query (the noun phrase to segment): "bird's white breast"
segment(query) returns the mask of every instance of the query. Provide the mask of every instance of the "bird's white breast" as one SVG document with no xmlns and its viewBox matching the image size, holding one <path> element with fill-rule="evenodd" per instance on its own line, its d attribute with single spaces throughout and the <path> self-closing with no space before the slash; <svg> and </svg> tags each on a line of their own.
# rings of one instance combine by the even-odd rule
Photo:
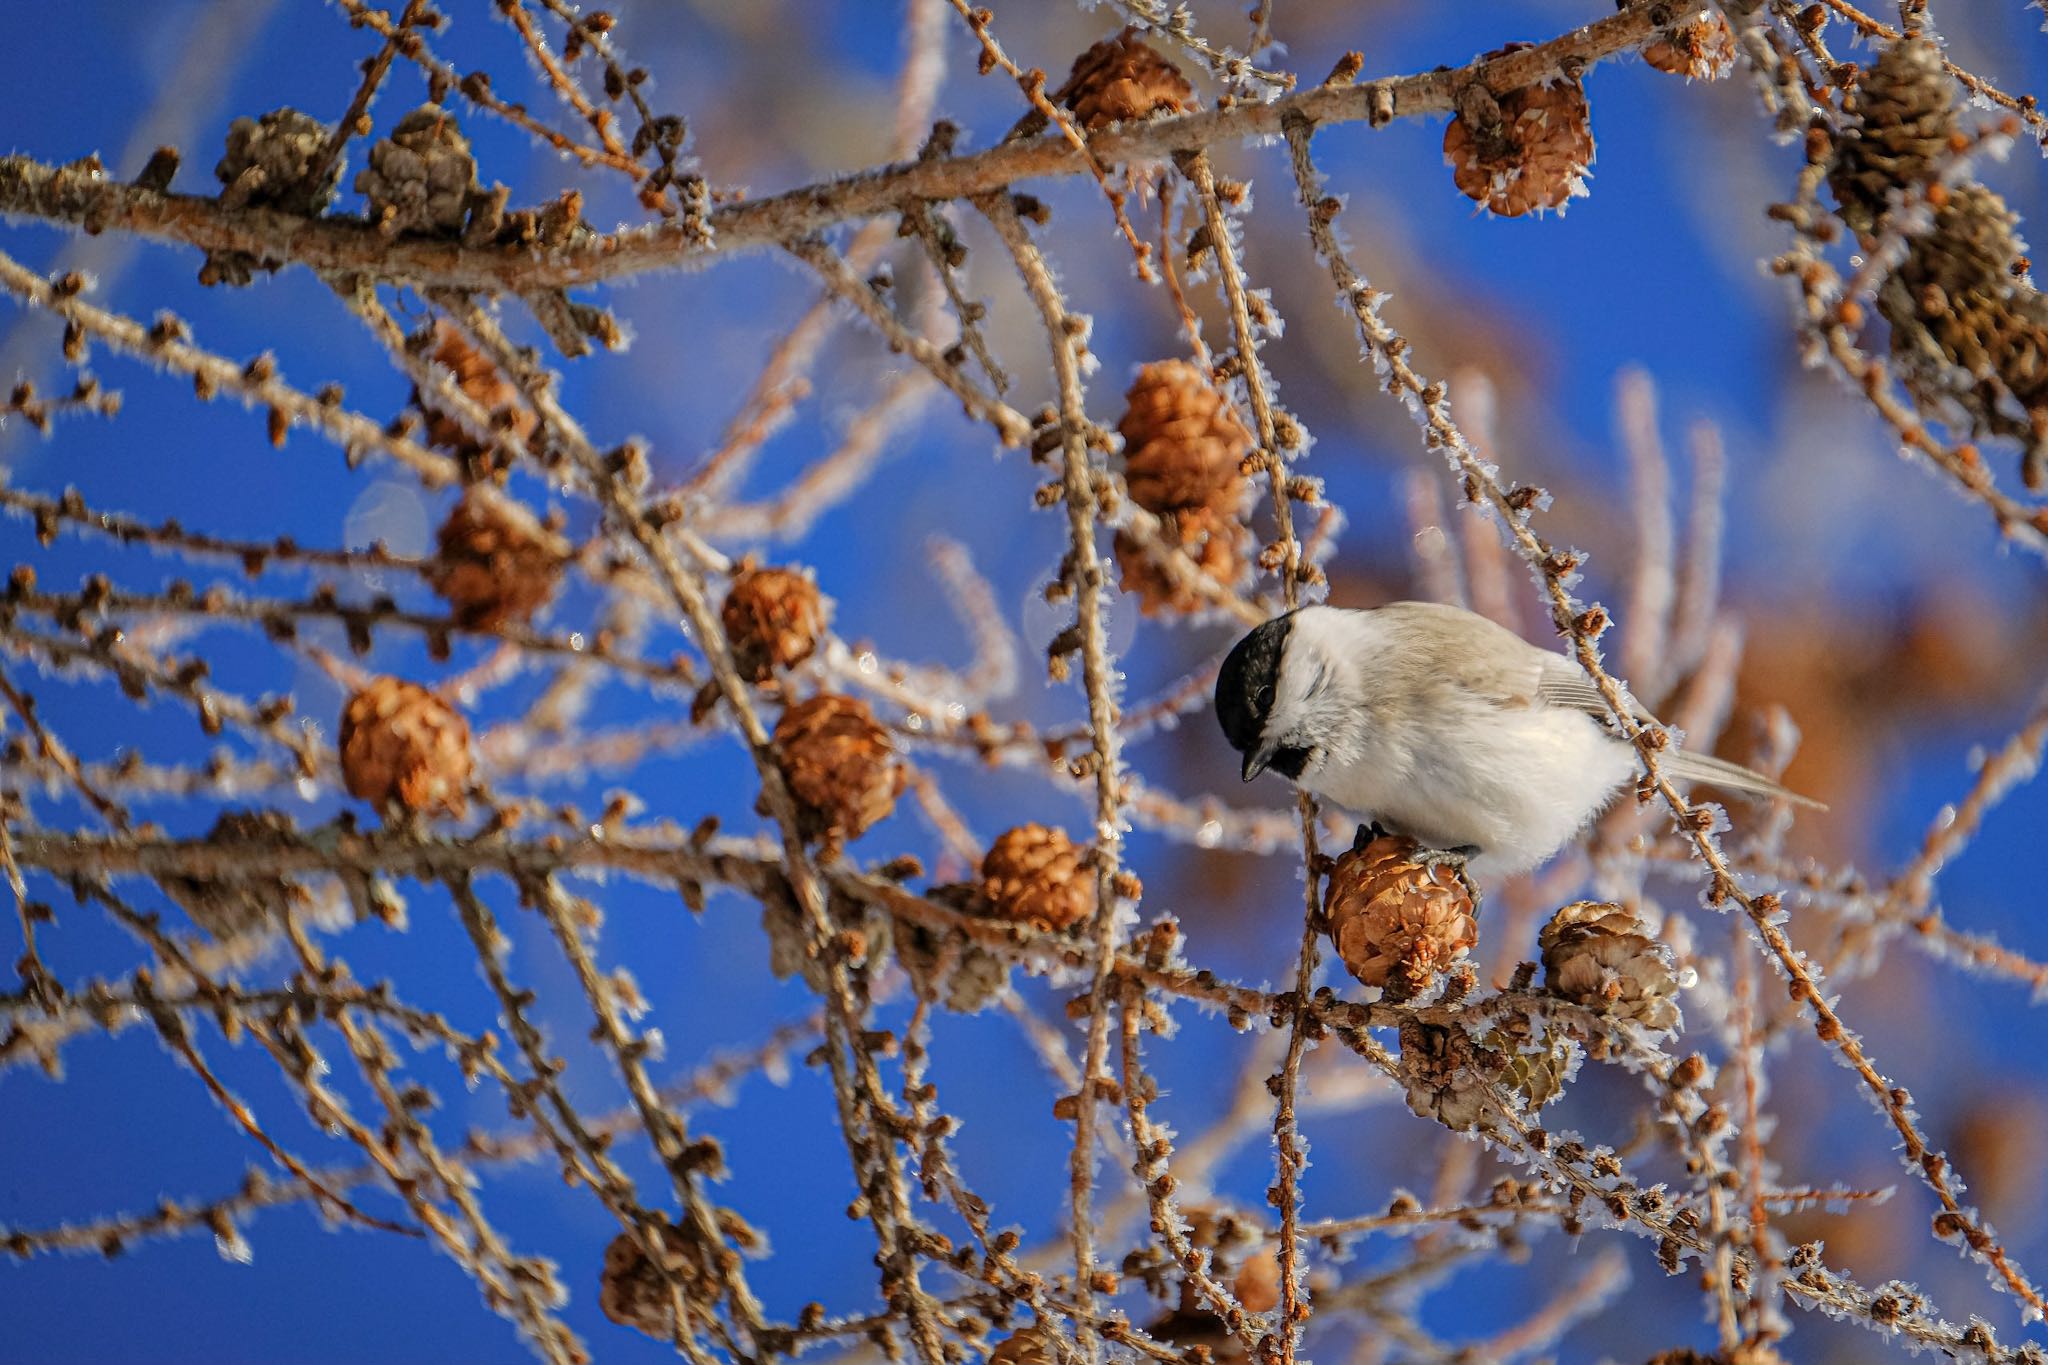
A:
<svg viewBox="0 0 2048 1365">
<path fill-rule="evenodd" d="M 1423 716 L 1382 713 L 1382 723 L 1353 738 L 1352 752 L 1334 754 L 1304 774 L 1302 785 L 1435 849 L 1477 847 L 1474 874 L 1493 877 L 1525 870 L 1543 861 L 1586 826 L 1634 771 L 1632 752 L 1588 715 L 1542 706 L 1504 706 L 1448 688 L 1435 691 Z"/>
</svg>

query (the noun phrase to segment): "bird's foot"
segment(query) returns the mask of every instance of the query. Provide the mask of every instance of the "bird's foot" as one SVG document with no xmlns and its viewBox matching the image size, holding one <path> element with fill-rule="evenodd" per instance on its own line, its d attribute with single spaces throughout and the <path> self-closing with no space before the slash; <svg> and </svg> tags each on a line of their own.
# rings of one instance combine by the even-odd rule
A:
<svg viewBox="0 0 2048 1365">
<path fill-rule="evenodd" d="M 1451 849 L 1419 848 L 1415 858 L 1417 864 L 1432 872 L 1439 867 L 1449 868 L 1463 885 L 1470 896 L 1476 909 L 1481 899 L 1480 889 L 1470 876 L 1468 870 L 1469 861 L 1480 853 L 1479 847 L 1469 845 Z"/>
</svg>

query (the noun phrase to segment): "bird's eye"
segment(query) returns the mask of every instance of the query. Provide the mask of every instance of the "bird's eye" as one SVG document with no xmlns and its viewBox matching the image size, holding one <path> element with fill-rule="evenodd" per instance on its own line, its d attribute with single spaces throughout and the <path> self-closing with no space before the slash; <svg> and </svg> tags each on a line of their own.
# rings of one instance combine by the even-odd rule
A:
<svg viewBox="0 0 2048 1365">
<path fill-rule="evenodd" d="M 1270 709 L 1275 697 L 1275 690 L 1270 684 L 1260 688 L 1256 699 L 1258 708 L 1262 711 Z"/>
</svg>

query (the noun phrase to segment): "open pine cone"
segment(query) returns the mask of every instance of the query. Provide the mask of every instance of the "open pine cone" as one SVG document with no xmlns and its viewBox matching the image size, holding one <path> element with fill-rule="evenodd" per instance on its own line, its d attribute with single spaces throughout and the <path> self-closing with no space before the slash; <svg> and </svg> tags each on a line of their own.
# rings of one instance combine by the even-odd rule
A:
<svg viewBox="0 0 2048 1365">
<path fill-rule="evenodd" d="M 1652 1030 L 1674 1030 L 1682 1024 L 1670 949 L 1649 935 L 1643 923 L 1623 907 L 1609 903 L 1578 900 L 1559 909 L 1541 932 L 1539 941 L 1545 973 L 1545 987 L 1551 994 L 1620 1019 L 1632 1020 Z"/>
<path fill-rule="evenodd" d="M 1836 144 L 1828 176 L 1844 222 L 1859 235 L 1869 236 L 1888 210 L 1889 192 L 1923 183 L 1935 173 L 1959 127 L 1956 84 L 1947 71 L 1939 47 L 1923 37 L 1892 42 L 1861 75 L 1854 90 L 1845 97 L 1846 111 L 1852 116 Z"/>
<path fill-rule="evenodd" d="M 1066 930 L 1089 919 L 1097 904 L 1096 877 L 1089 864 L 1088 850 L 1073 844 L 1063 829 L 1031 823 L 1011 829 L 996 840 L 982 860 L 983 891 L 992 912 L 1002 918 L 1047 930 Z"/>
<path fill-rule="evenodd" d="M 349 793 L 386 811 L 395 807 L 416 815 L 444 811 L 459 817 L 466 809 L 466 790 L 472 771 L 468 722 L 437 695 L 407 680 L 380 676 L 350 697 L 342 713 L 338 743 L 344 782 Z"/>
<path fill-rule="evenodd" d="M 806 837 L 854 838 L 890 814 L 907 778 L 896 756 L 887 731 L 876 723 L 864 702 L 827 692 L 788 708 L 774 729 L 773 740 L 788 785 L 799 806 Z"/>
<path fill-rule="evenodd" d="M 1027 1328 L 1011 1334 L 995 1346 L 987 1359 L 987 1365 L 1054 1365 L 1056 1357 L 1047 1345 L 1040 1331 L 1035 1328 Z"/>
<path fill-rule="evenodd" d="M 1237 521 L 1199 509 L 1162 518 L 1167 539 L 1185 551 L 1198 568 L 1226 588 L 1235 584 L 1244 570 L 1243 546 L 1247 536 Z M 1147 616 L 1192 613 L 1211 605 L 1201 593 L 1176 581 L 1150 557 L 1136 539 L 1121 529 L 1114 538 L 1114 551 L 1120 571 L 1119 590 L 1137 596 L 1141 613 Z"/>
<path fill-rule="evenodd" d="M 337 155 L 317 183 L 309 175 L 332 130 L 310 115 L 285 106 L 254 119 L 239 116 L 230 126 L 224 157 L 216 164 L 215 175 L 223 187 L 223 199 L 235 208 L 244 205 L 271 207 L 306 216 L 318 216 L 333 200 L 342 171 L 342 159 Z"/>
<path fill-rule="evenodd" d="M 430 103 L 408 113 L 387 137 L 374 142 L 370 149 L 368 166 L 357 175 L 354 188 L 368 200 L 370 222 L 385 236 L 407 233 L 452 236 L 462 232 L 471 202 L 481 194 L 472 150 L 451 112 Z"/>
<path fill-rule="evenodd" d="M 2027 447 L 2023 469 L 2029 488 L 2041 488 L 2048 448 L 2048 302 L 2025 278 L 2016 217 L 1997 193 L 1977 183 L 1951 186 L 1935 213 L 1933 230 L 1913 238 L 1904 260 L 1880 289 L 1876 306 L 1892 327 L 1891 352 L 1900 373 L 1922 409 L 1972 433 L 2013 437 Z"/>
<path fill-rule="evenodd" d="M 622 1232 L 607 1245 L 599 1288 L 599 1306 L 609 1321 L 634 1328 L 664 1342 L 671 1340 L 674 1328 L 671 1294 L 660 1270 L 632 1233 Z M 715 1300 L 719 1288 L 704 1276 L 700 1256 L 680 1229 L 661 1222 L 654 1227 L 671 1277 L 681 1282 L 688 1296 L 701 1304 Z"/>
<path fill-rule="evenodd" d="M 1498 1083 L 1522 1096 L 1532 1114 L 1562 1094 L 1577 1055 L 1570 1041 L 1559 1032 L 1537 1032 L 1537 1023 L 1518 1015 L 1504 1015 L 1496 1026 L 1476 1040 L 1485 1057 L 1496 1070 Z"/>
<path fill-rule="evenodd" d="M 1736 54 L 1735 40 L 1725 18 L 1717 12 L 1709 12 L 1679 24 L 1665 31 L 1643 47 L 1642 54 L 1649 65 L 1660 71 L 1694 80 L 1715 80 L 1723 78 L 1732 70 Z"/>
<path fill-rule="evenodd" d="M 1419 844 L 1407 837 L 1382 835 L 1341 855 L 1329 877 L 1324 907 L 1333 946 L 1348 968 L 1364 985 L 1381 988 L 1388 1000 L 1403 1001 L 1423 992 L 1476 943 L 1477 931 L 1471 890 L 1452 868 L 1444 865 L 1426 866 L 1419 859 Z"/>
<path fill-rule="evenodd" d="M 1435 1119 L 1455 1131 L 1468 1131 L 1477 1125 L 1484 1114 L 1485 1083 L 1473 1069 L 1491 1061 L 1461 1028 L 1440 1027 L 1409 1018 L 1400 1024 L 1400 1058 L 1407 1077 L 1407 1102 L 1413 1113 Z"/>
<path fill-rule="evenodd" d="M 509 622 L 525 624 L 553 595 L 571 550 L 564 538 L 541 523 L 524 505 L 483 484 L 469 487 L 437 533 L 439 554 L 428 572 L 434 588 L 451 606 L 455 619 L 465 627 L 489 630 Z"/>
<path fill-rule="evenodd" d="M 1461 192 L 1499 216 L 1513 217 L 1560 207 L 1583 190 L 1584 178 L 1596 152 L 1584 88 L 1576 78 L 1558 77 L 1495 97 L 1476 82 L 1459 95 L 1459 110 L 1446 129 L 1442 150 Z M 1514 43 L 1486 55 L 1491 60 L 1529 45 Z"/>
<path fill-rule="evenodd" d="M 734 575 L 720 614 L 740 672 L 756 684 L 767 683 L 777 670 L 792 667 L 811 656 L 827 623 L 827 604 L 809 575 L 781 567 L 756 567 L 748 562 Z"/>
<path fill-rule="evenodd" d="M 1068 79 L 1053 98 L 1074 114 L 1076 123 L 1090 132 L 1117 122 L 1150 117 L 1158 113 L 1181 113 L 1193 106 L 1193 88 L 1179 70 L 1136 35 L 1135 30 L 1126 28 L 1122 33 L 1092 45 L 1075 60 Z"/>
</svg>

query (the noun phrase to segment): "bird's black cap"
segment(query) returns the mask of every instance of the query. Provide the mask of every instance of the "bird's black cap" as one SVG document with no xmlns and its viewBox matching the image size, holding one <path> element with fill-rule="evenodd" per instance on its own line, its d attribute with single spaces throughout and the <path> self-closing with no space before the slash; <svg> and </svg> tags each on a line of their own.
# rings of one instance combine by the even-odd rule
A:
<svg viewBox="0 0 2048 1365">
<path fill-rule="evenodd" d="M 1250 754 L 1256 747 L 1274 699 L 1280 665 L 1294 613 L 1290 612 L 1256 627 L 1235 645 L 1221 665 L 1215 687 L 1215 712 L 1228 741 L 1239 753 Z"/>
</svg>

